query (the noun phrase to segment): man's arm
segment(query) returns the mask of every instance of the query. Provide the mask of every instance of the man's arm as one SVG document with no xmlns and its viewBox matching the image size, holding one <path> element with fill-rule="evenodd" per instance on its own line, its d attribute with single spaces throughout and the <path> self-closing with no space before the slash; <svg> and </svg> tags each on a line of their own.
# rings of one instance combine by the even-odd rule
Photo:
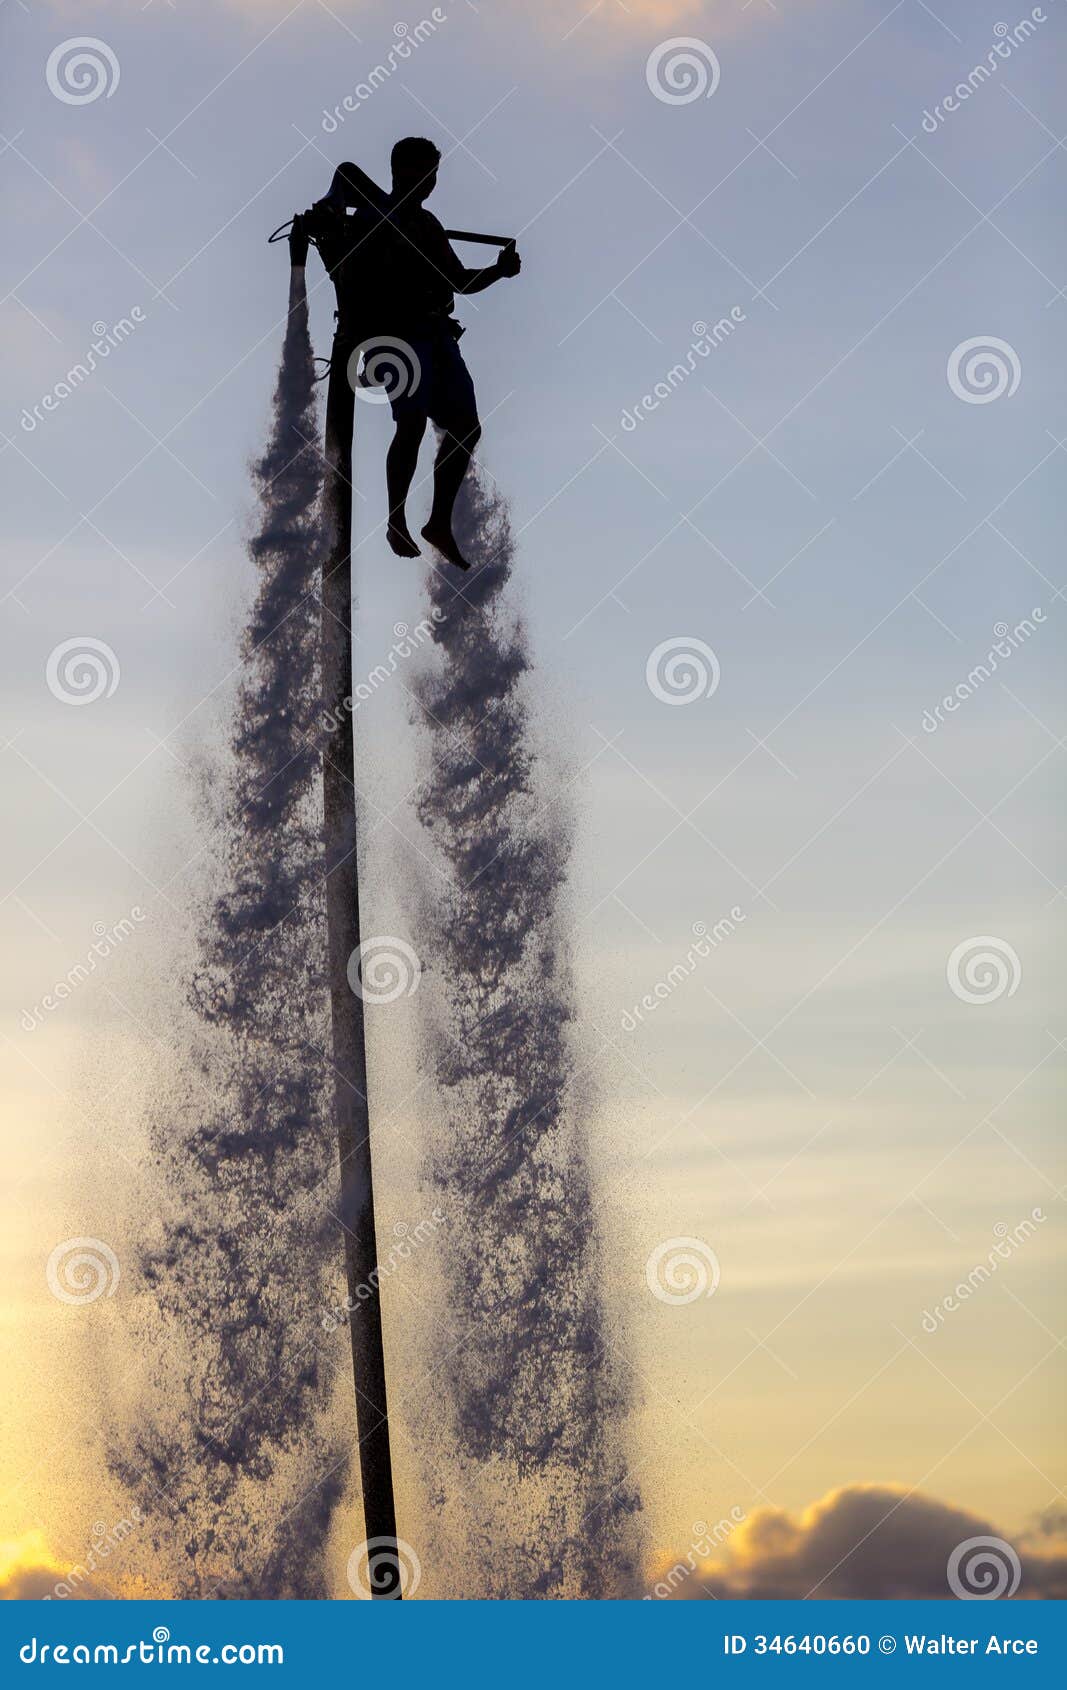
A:
<svg viewBox="0 0 1067 1690">
<path fill-rule="evenodd" d="M 482 291 L 501 279 L 512 277 L 521 271 L 521 258 L 512 248 L 509 253 L 505 251 L 493 265 L 476 270 L 463 270 L 464 279 L 463 285 L 456 287 L 455 292 L 462 294 L 474 294 Z"/>
<path fill-rule="evenodd" d="M 467 295 L 479 293 L 501 279 L 517 275 L 521 269 L 521 260 L 514 246 L 504 248 L 493 265 L 477 269 L 469 269 L 464 266 L 441 229 L 441 260 L 439 266 L 451 284 L 456 294 Z"/>
<path fill-rule="evenodd" d="M 386 212 L 390 203 L 390 197 L 366 172 L 352 162 L 344 162 L 336 169 L 330 189 L 324 201 L 318 201 L 317 205 L 330 204 L 342 209 L 348 206 L 368 208 L 380 213 Z"/>
</svg>

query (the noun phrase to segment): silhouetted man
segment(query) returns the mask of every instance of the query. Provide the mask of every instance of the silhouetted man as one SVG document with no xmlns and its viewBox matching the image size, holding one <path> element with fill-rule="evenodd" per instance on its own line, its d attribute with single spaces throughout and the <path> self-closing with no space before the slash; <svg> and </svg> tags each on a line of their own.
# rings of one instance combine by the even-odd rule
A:
<svg viewBox="0 0 1067 1690">
<path fill-rule="evenodd" d="M 481 434 L 472 379 L 456 342 L 464 330 L 452 316 L 455 294 L 472 294 L 520 271 L 521 262 L 514 248 L 505 248 L 493 266 L 468 270 L 454 253 L 443 227 L 423 205 L 436 185 L 441 153 L 430 140 L 411 136 L 396 143 L 391 153 L 392 187 L 387 195 L 357 166 L 345 163 L 337 169 L 329 195 L 316 209 L 355 206 L 357 227 L 346 246 L 355 268 L 354 294 L 365 367 L 389 371 L 381 381 L 389 398 L 396 430 L 385 461 L 389 504 L 388 541 L 398 556 L 420 556 L 407 524 L 406 503 L 428 419 L 442 432 L 435 463 L 432 509 L 421 535 L 442 555 L 462 570 L 469 567 L 451 530 L 454 503 Z M 404 342 L 399 355 L 389 342 Z"/>
</svg>

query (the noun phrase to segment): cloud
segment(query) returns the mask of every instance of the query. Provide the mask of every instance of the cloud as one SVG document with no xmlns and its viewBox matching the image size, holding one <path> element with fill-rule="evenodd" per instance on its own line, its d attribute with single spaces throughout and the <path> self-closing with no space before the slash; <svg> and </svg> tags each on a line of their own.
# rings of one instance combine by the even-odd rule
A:
<svg viewBox="0 0 1067 1690">
<path fill-rule="evenodd" d="M 595 0 L 550 0 L 547 8 L 563 21 L 565 27 L 574 27 L 587 18 L 590 23 L 602 22 L 619 28 L 632 30 L 646 24 L 666 27 L 702 17 L 704 32 L 722 22 L 732 22 L 724 8 L 720 9 L 722 18 L 716 18 L 714 8 L 710 14 L 707 0 L 627 0 L 621 5 L 618 0 L 604 0 L 594 11 Z"/>
<path fill-rule="evenodd" d="M 606 26 L 629 32 L 649 26 L 666 28 L 702 19 L 702 30 L 737 32 L 738 22 L 734 7 L 714 7 L 709 14 L 708 0 L 598 0 L 541 0 L 538 15 L 550 14 L 560 33 L 574 29 L 579 35 L 591 27 Z M 274 22 L 292 12 L 298 0 L 200 0 L 201 11 L 237 13 L 252 21 Z M 376 20 L 391 23 L 392 14 L 375 0 L 331 0 L 331 10 L 358 28 L 361 17 L 369 25 Z M 126 12 L 135 14 L 144 9 L 144 0 L 97 0 L 96 12 Z M 61 18 L 84 14 L 84 0 L 48 0 L 51 11 Z M 436 0 L 413 0 L 405 16 L 412 25 L 429 12 Z M 525 17 L 531 12 L 528 0 L 504 0 Z M 448 13 L 459 0 L 438 0 L 442 10 Z M 744 22 L 759 14 L 740 9 Z M 304 0 L 310 11 L 315 9 L 314 0 Z"/>
<path fill-rule="evenodd" d="M 759 1508 L 731 1530 L 719 1534 L 720 1550 L 708 1560 L 697 1558 L 692 1550 L 656 1569 L 654 1595 L 686 1600 L 712 1598 L 945 1599 L 954 1594 L 947 1573 L 949 1558 L 960 1546 L 977 1537 L 1004 1540 L 994 1525 L 968 1511 L 897 1485 L 851 1484 L 832 1491 L 798 1515 L 774 1507 Z M 1037 1550 L 1023 1547 L 1020 1539 L 999 1559 L 1010 1567 L 1012 1555 L 1017 1555 L 1021 1570 L 1017 1598 L 1067 1598 L 1067 1545 Z"/>
<path fill-rule="evenodd" d="M 0 1600 L 41 1599 L 104 1599 L 114 1594 L 93 1581 L 84 1568 L 61 1562 L 51 1553 L 41 1530 L 31 1530 L 15 1540 L 0 1543 Z"/>
</svg>

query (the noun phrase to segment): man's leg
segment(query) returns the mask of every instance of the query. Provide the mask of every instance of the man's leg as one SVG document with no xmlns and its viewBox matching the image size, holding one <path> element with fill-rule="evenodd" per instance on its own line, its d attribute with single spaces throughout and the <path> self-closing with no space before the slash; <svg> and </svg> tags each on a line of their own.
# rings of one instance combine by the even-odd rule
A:
<svg viewBox="0 0 1067 1690">
<path fill-rule="evenodd" d="M 438 391 L 430 415 L 442 432 L 434 469 L 434 491 L 430 516 L 422 531 L 423 537 L 457 567 L 467 569 L 470 563 L 462 554 L 453 534 L 452 523 L 454 504 L 481 435 L 473 385 L 469 372 L 454 342 L 450 342 L 442 355 Z"/>
<path fill-rule="evenodd" d="M 413 480 L 427 419 L 425 412 L 409 408 L 397 407 L 394 411 L 396 430 L 386 456 L 386 472 L 389 513 L 387 536 L 391 549 L 398 556 L 415 557 L 421 554 L 408 529 L 406 514 L 406 498 Z"/>
</svg>

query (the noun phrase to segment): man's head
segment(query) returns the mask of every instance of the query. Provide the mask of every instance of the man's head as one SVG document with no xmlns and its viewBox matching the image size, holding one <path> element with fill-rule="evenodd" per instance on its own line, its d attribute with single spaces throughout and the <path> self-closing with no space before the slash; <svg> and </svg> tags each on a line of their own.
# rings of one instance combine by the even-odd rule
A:
<svg viewBox="0 0 1067 1690">
<path fill-rule="evenodd" d="M 430 140 L 420 137 L 408 137 L 396 142 L 391 154 L 392 185 L 394 195 L 420 205 L 436 187 L 437 172 L 441 156 L 438 148 Z"/>
</svg>

